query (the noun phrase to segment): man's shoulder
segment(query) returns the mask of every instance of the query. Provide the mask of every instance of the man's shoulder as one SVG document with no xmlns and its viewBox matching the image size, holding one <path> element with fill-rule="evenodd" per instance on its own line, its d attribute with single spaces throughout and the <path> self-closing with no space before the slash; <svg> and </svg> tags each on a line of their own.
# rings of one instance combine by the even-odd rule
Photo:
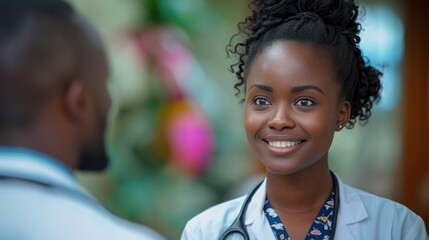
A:
<svg viewBox="0 0 429 240">
<path fill-rule="evenodd" d="M 150 229 L 117 217 L 108 211 L 99 203 L 94 199 L 88 196 L 64 192 L 46 187 L 40 185 L 16 181 L 18 182 L 0 183 L 0 195 L 6 196 L 0 200 L 0 212 L 2 212 L 0 219 L 0 240 L 3 234 L 29 234 L 40 237 L 35 239 L 55 239 L 55 236 L 70 236 L 66 239 L 82 239 L 82 237 L 89 239 L 163 239 L 159 235 Z M 25 233 L 20 233 L 20 229 L 27 229 Z"/>
</svg>

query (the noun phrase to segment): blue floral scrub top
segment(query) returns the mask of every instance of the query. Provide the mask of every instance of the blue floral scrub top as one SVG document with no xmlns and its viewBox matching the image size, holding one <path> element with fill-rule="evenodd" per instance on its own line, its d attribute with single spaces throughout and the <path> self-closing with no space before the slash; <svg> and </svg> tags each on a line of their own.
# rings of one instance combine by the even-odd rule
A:
<svg viewBox="0 0 429 240">
<path fill-rule="evenodd" d="M 334 198 L 336 193 L 332 192 L 319 212 L 308 232 L 305 240 L 326 240 L 330 239 L 333 218 L 334 212 Z M 283 240 L 291 240 L 285 228 L 278 215 L 268 200 L 267 200 L 264 206 L 264 211 L 267 218 L 269 222 L 276 239 Z"/>
</svg>

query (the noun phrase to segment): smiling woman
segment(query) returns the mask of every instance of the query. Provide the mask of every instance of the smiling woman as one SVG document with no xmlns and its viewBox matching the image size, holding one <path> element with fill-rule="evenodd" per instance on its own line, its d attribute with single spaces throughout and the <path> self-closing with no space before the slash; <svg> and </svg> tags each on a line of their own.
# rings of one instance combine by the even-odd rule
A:
<svg viewBox="0 0 429 240">
<path fill-rule="evenodd" d="M 335 133 L 345 128 L 352 129 L 359 120 L 363 125 L 370 119 L 372 106 L 380 99 L 381 73 L 364 60 L 359 45 L 360 39 L 358 35 L 361 28 L 357 20 L 359 9 L 353 0 L 302 0 L 298 1 L 278 0 L 255 0 L 251 2 L 252 13 L 239 26 L 241 34 L 247 36 L 245 40 L 229 48 L 231 54 L 238 54 L 239 60 L 231 69 L 239 79 L 234 88 L 244 93 L 244 126 L 249 144 L 266 169 L 266 179 L 246 197 L 235 199 L 210 208 L 189 221 L 182 235 L 182 239 L 242 239 L 239 235 L 247 239 L 334 239 L 383 239 L 428 239 L 423 220 L 403 205 L 365 192 L 345 184 L 329 168 L 328 155 Z"/>
<path fill-rule="evenodd" d="M 244 122 L 248 140 L 257 157 L 262 161 L 267 169 L 267 175 L 274 174 L 288 175 L 296 173 L 302 174 L 307 173 L 317 181 L 324 178 L 325 173 L 330 179 L 327 161 L 327 153 L 331 144 L 335 130 L 341 130 L 340 125 L 344 126 L 348 120 L 350 113 L 350 103 L 341 97 L 339 82 L 335 78 L 333 63 L 327 50 L 305 43 L 289 40 L 291 41 L 276 41 L 257 55 L 250 69 L 246 83 L 247 88 L 244 104 Z M 331 183 L 328 180 L 326 187 L 329 193 Z"/>
</svg>

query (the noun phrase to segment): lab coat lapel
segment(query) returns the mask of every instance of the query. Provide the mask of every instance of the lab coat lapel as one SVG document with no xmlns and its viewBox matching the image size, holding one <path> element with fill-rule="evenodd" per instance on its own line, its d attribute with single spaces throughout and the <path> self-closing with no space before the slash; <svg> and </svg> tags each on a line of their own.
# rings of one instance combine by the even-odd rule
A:
<svg viewBox="0 0 429 240">
<path fill-rule="evenodd" d="M 335 238 L 336 239 L 358 240 L 354 236 L 351 229 L 350 228 L 345 222 L 339 220 L 341 219 L 339 217 L 337 224 Z"/>
<path fill-rule="evenodd" d="M 250 232 L 248 226 L 248 230 L 254 238 L 250 238 L 253 239 L 276 240 L 276 239 L 268 222 L 264 214 L 256 219 L 255 220 L 250 226 Z"/>
<path fill-rule="evenodd" d="M 357 194 L 355 190 L 343 184 L 340 178 L 337 176 L 338 181 L 339 185 L 340 197 L 340 206 L 339 210 L 336 230 L 335 239 L 356 239 L 357 234 L 356 223 L 362 221 L 368 217 L 368 214 L 365 207 L 363 202 Z"/>
</svg>

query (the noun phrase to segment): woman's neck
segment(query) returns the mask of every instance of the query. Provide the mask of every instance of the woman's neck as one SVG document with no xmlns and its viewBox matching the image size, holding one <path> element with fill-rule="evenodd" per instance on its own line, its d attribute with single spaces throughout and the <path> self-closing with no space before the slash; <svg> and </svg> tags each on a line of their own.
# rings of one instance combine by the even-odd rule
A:
<svg viewBox="0 0 429 240">
<path fill-rule="evenodd" d="M 330 194 L 333 188 L 333 182 L 332 177 L 328 168 L 321 172 L 319 168 L 317 171 L 307 170 L 295 174 L 284 176 L 267 173 L 267 197 L 273 207 L 277 210 L 292 214 L 295 213 L 304 213 L 318 210 Z"/>
</svg>

